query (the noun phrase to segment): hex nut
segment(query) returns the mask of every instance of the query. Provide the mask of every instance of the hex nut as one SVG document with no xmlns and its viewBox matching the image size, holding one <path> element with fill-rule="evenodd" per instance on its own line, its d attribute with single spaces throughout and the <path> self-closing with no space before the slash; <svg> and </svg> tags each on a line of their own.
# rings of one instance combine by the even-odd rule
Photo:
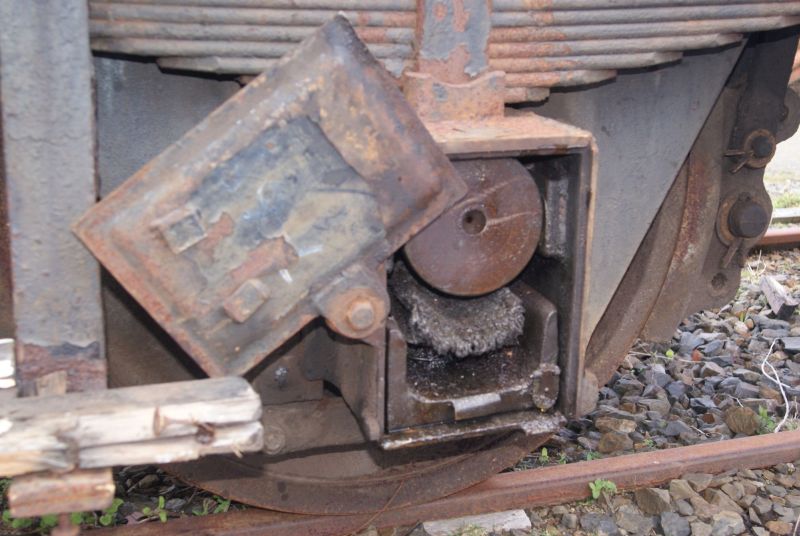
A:
<svg viewBox="0 0 800 536">
<path fill-rule="evenodd" d="M 350 303 L 347 310 L 346 319 L 350 327 L 357 331 L 363 331 L 367 330 L 373 326 L 376 320 L 376 315 L 374 306 L 370 300 L 365 298 L 357 298 Z"/>
</svg>

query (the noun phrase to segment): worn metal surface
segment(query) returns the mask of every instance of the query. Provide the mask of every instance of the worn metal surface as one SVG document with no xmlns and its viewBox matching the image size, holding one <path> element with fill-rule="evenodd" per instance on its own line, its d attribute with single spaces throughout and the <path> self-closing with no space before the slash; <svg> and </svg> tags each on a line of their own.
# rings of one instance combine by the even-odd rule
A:
<svg viewBox="0 0 800 536">
<path fill-rule="evenodd" d="M 694 55 L 669 68 L 651 72 L 618 76 L 614 84 L 563 94 L 553 93 L 547 103 L 535 108 L 536 112 L 574 124 L 593 133 L 598 147 L 598 176 L 595 197 L 596 208 L 589 264 L 591 283 L 587 297 L 587 334 L 591 334 L 614 293 L 648 229 L 741 52 L 738 47 L 711 54 Z M 654 121 L 653 117 L 670 118 L 662 121 Z"/>
<path fill-rule="evenodd" d="M 0 81 L 2 97 L 3 175 L 10 241 L 9 258 L 5 259 L 3 271 L 10 270 L 15 327 L 17 372 L 21 393 L 31 395 L 35 378 L 56 371 L 66 371 L 70 391 L 105 387 L 106 375 L 98 264 L 70 232 L 70 224 L 95 202 L 94 135 L 94 112 L 92 98 L 92 70 L 88 36 L 86 3 L 76 0 L 45 6 L 36 2 L 3 2 L 0 6 Z"/>
<path fill-rule="evenodd" d="M 96 88 L 98 167 L 100 196 L 105 197 L 141 167 L 176 141 L 239 90 L 242 86 L 231 80 L 222 81 L 207 77 L 190 77 L 161 72 L 156 64 L 104 57 L 94 57 Z"/>
<path fill-rule="evenodd" d="M 718 199 L 718 188 L 712 176 L 693 175 L 690 180 L 685 165 L 679 172 L 663 203 L 590 340 L 586 354 L 592 357 L 587 364 L 587 368 L 594 377 L 597 388 L 606 383 L 618 365 L 620 359 L 629 349 L 643 328 L 659 296 L 673 258 L 679 259 L 688 252 L 692 258 L 702 255 L 685 248 L 676 256 L 676 249 L 679 242 L 689 244 L 690 238 L 697 238 L 691 225 L 682 225 L 683 218 L 693 211 L 704 206 L 703 200 L 711 197 L 710 214 L 706 210 L 706 216 L 713 215 Z"/>
<path fill-rule="evenodd" d="M 448 294 L 463 296 L 475 296 L 485 294 L 505 286 L 520 273 L 530 260 L 538 244 L 542 226 L 543 208 L 538 188 L 530 174 L 518 161 L 511 159 L 460 160 L 454 164 L 470 190 L 467 195 L 409 241 L 404 248 L 406 257 L 416 273 L 430 285 Z"/>
<path fill-rule="evenodd" d="M 418 5 L 417 22 L 419 49 L 416 55 L 417 63 L 416 67 L 419 72 L 435 75 L 439 81 L 451 83 L 466 82 L 483 73 L 488 69 L 487 47 L 491 28 L 490 13 L 491 9 L 489 0 L 454 0 L 447 2 L 436 0 L 424 0 Z"/>
<path fill-rule="evenodd" d="M 179 474 L 217 492 L 236 497 L 248 503 L 295 511 L 342 512 L 363 504 L 378 508 L 395 493 L 400 482 L 411 488 L 407 500 L 423 500 L 480 481 L 545 439 L 533 436 L 525 447 L 506 447 L 507 443 L 519 440 L 506 437 L 396 451 L 388 455 L 376 446 L 366 446 L 363 440 L 382 426 L 381 378 L 386 374 L 378 365 L 386 359 L 375 345 L 348 342 L 326 331 L 317 320 L 313 337 L 303 332 L 301 342 L 292 339 L 250 374 L 268 404 L 280 404 L 264 409 L 272 417 L 266 436 L 267 454 L 240 461 L 232 459 L 172 468 Z M 450 123 L 447 128 L 433 129 L 441 147 L 450 152 L 462 150 L 480 157 L 489 154 L 531 157 L 536 150 L 546 155 L 587 154 L 582 171 L 585 180 L 591 180 L 591 137 L 585 132 L 551 120 L 529 115 L 495 120 L 483 125 Z M 534 379 L 525 402 L 532 411 L 514 422 L 517 427 L 553 404 L 559 376 L 554 365 L 560 365 L 556 309 L 533 305 L 542 315 L 530 315 L 529 343 L 546 367 Z M 136 368 L 125 366 L 133 375 L 114 374 L 118 381 L 131 382 L 137 377 L 147 377 L 149 381 L 162 381 L 156 373 L 173 374 L 176 358 L 160 351 L 138 355 Z M 337 413 L 327 413 L 325 401 L 331 394 L 322 392 L 322 380 L 338 388 L 343 398 L 331 402 Z M 466 419 L 462 432 L 482 426 L 484 432 L 490 424 Z M 135 352 L 135 344 L 127 343 L 114 348 L 121 352 Z M 548 430 L 555 426 L 553 418 L 535 419 Z M 575 198 L 578 205 L 585 207 L 587 189 Z M 301 411 L 309 426 L 293 426 Z M 476 409 L 462 404 L 459 410 L 463 418 Z M 335 427 L 336 433 L 328 435 L 318 423 Z M 564 292 L 565 303 L 580 293 Z M 578 367 L 568 364 L 571 375 L 577 375 Z M 569 331 L 572 322 L 578 321 L 573 315 L 566 323 Z M 510 429 L 507 422 L 496 430 Z M 448 427 L 447 435 L 459 428 Z M 428 441 L 422 436 L 413 440 Z"/>
<path fill-rule="evenodd" d="M 584 351 L 588 342 L 584 304 L 588 273 L 583 267 L 593 239 L 590 231 L 594 226 L 597 166 L 595 140 L 588 132 L 564 123 L 526 112 L 512 112 L 506 117 L 487 118 L 480 121 L 447 121 L 428 123 L 427 127 L 441 148 L 453 159 L 515 157 L 521 160 L 537 183 L 542 194 L 544 205 L 549 208 L 558 207 L 544 220 L 542 257 L 535 256 L 521 276 L 522 280 L 557 306 L 560 321 L 559 342 L 561 375 L 559 392 L 568 394 L 559 398 L 558 410 L 568 416 L 576 415 L 582 406 L 580 393 L 592 391 L 582 388 Z"/>
<path fill-rule="evenodd" d="M 324 315 L 335 329 L 350 336 L 366 337 L 380 327 L 388 307 L 381 308 L 380 282 L 370 283 L 383 260 L 462 194 L 464 185 L 382 70 L 374 63 L 343 18 L 337 18 L 304 44 L 271 78 L 254 81 L 94 208 L 75 227 L 79 235 L 124 286 L 210 374 L 244 373 L 319 313 Z M 338 313 L 364 299 L 374 317 L 367 326 L 340 321 Z M 348 95 L 349 105 L 342 106 L 341 95 Z M 313 82 L 302 73 L 315 73 Z"/>
<path fill-rule="evenodd" d="M 251 505 L 292 512 L 336 515 L 375 512 L 387 505 L 401 507 L 428 501 L 466 488 L 511 465 L 544 442 L 547 436 L 526 436 L 520 432 L 497 436 L 471 439 L 387 453 L 375 445 L 361 444 L 354 448 L 312 448 L 301 455 L 280 457 L 246 456 L 242 459 L 219 457 L 168 468 L 182 478 L 220 495 Z"/>
<path fill-rule="evenodd" d="M 662 292 L 668 296 L 660 299 L 643 332 L 645 336 L 669 337 L 673 322 L 691 312 L 714 305 L 721 305 L 733 297 L 739 285 L 740 273 L 750 249 L 767 228 L 765 222 L 773 207 L 763 184 L 763 164 L 770 158 L 776 133 L 781 129 L 794 130 L 798 126 L 785 124 L 798 118 L 786 114 L 787 81 L 791 70 L 792 53 L 797 47 L 797 32 L 787 29 L 752 37 L 726 87 L 718 105 L 724 107 L 725 124 L 717 135 L 718 140 L 712 148 L 713 153 L 725 155 L 721 161 L 710 155 L 706 158 L 708 170 L 702 168 L 703 157 L 699 158 L 700 172 L 717 174 L 720 187 L 718 206 L 713 228 L 709 217 L 703 222 L 707 242 L 697 241 L 686 246 L 706 252 L 692 270 L 686 262 L 682 268 L 687 271 L 680 285 L 665 285 Z M 747 233 L 735 225 L 736 207 L 743 204 L 761 212 L 761 227 Z M 745 166 L 740 157 L 730 154 L 741 147 L 747 148 Z M 766 150 L 759 148 L 758 139 L 767 140 Z"/>
<path fill-rule="evenodd" d="M 487 73 L 467 82 L 461 83 L 448 83 L 431 74 L 412 71 L 404 73 L 403 84 L 404 95 L 423 121 L 432 122 L 451 120 L 480 120 L 503 115 L 505 104 L 505 74 L 497 71 Z"/>
<path fill-rule="evenodd" d="M 496 430 L 522 429 L 534 433 L 555 432 L 560 416 L 542 414 L 537 410 L 548 410 L 555 404 L 559 391 L 558 383 L 560 379 L 558 330 L 555 323 L 556 307 L 529 286 L 519 283 L 514 291 L 522 300 L 525 311 L 525 324 L 520 342 L 476 356 L 446 362 L 431 349 L 422 345 L 410 346 L 406 344 L 402 329 L 393 323 L 389 324 L 387 364 L 387 428 L 391 433 L 381 441 L 388 448 L 435 442 L 462 433 L 468 436 Z M 431 430 L 421 425 L 439 423 L 447 424 Z"/>
<path fill-rule="evenodd" d="M 437 74 L 442 82 L 463 83 L 489 69 L 511 72 L 504 94 L 506 101 L 542 100 L 548 93 L 541 88 L 589 84 L 613 78 L 620 69 L 640 68 L 680 60 L 682 51 L 723 46 L 740 40 L 743 33 L 776 29 L 800 23 L 800 1 L 704 2 L 702 6 L 685 0 L 646 2 L 625 1 L 602 7 L 590 2 L 510 0 L 489 3 L 484 0 L 427 1 L 417 4 L 409 0 L 305 0 L 297 3 L 284 0 L 255 0 L 227 2 L 200 0 L 160 0 L 156 3 L 115 0 L 91 0 L 93 46 L 97 51 L 155 56 L 165 68 L 232 74 L 257 74 L 274 66 L 274 61 L 338 11 L 343 11 L 373 52 L 395 76 L 412 71 Z"/>
<path fill-rule="evenodd" d="M 788 57 L 778 49 L 792 50 L 795 37 L 788 32 L 751 41 L 707 119 L 685 162 L 590 341 L 588 353 L 592 358 L 587 366 L 602 385 L 634 339 L 640 335 L 649 340 L 670 337 L 677 322 L 691 312 L 723 303 L 732 296 L 738 286 L 742 255 L 757 241 L 757 237 L 735 237 L 729 232 L 719 233 L 729 223 L 730 209 L 746 194 L 748 200 L 769 211 L 762 181 L 763 169 L 744 168 L 732 174 L 730 159 L 724 156 L 731 142 L 738 143 L 735 137 L 738 121 L 749 121 L 750 127 L 738 140 L 746 138 L 751 131 L 763 127 L 774 130 L 778 127 L 788 74 Z M 771 72 L 757 76 L 759 64 Z"/>
<path fill-rule="evenodd" d="M 417 524 L 424 520 L 461 516 L 512 509 L 551 505 L 585 499 L 591 495 L 587 483 L 600 479 L 613 481 L 620 489 L 633 489 L 659 485 L 690 472 L 718 473 L 730 470 L 753 469 L 796 460 L 800 432 L 792 431 L 688 446 L 563 465 L 559 465 L 497 475 L 478 485 L 451 496 L 405 508 L 395 508 L 395 501 L 389 501 L 372 512 L 356 516 L 300 516 L 267 511 L 251 510 L 213 516 L 185 518 L 169 522 L 166 528 L 170 534 L 203 534 L 217 536 L 244 536 L 268 533 L 277 536 L 297 536 L 301 535 L 332 536 L 356 532 L 369 524 L 379 528 Z M 109 534 L 143 536 L 164 534 L 165 528 L 154 523 L 99 530 L 98 534 Z"/>
</svg>

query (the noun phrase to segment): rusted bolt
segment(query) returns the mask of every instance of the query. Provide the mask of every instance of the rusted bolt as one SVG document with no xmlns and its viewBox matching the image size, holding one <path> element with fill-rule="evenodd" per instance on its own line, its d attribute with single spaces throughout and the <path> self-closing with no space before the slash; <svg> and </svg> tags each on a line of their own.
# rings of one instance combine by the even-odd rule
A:
<svg viewBox="0 0 800 536">
<path fill-rule="evenodd" d="M 768 135 L 757 135 L 751 142 L 751 148 L 752 148 L 754 157 L 758 159 L 771 158 L 775 150 L 775 141 L 773 137 Z"/>
<path fill-rule="evenodd" d="M 373 326 L 376 320 L 376 316 L 375 309 L 371 301 L 365 298 L 357 298 L 349 304 L 346 315 L 346 319 L 351 328 L 357 331 L 363 331 L 368 329 Z"/>
<path fill-rule="evenodd" d="M 728 218 L 728 225 L 732 234 L 742 238 L 755 238 L 765 231 L 768 226 L 770 221 L 770 217 L 765 208 L 751 199 L 745 198 L 737 201 L 731 208 Z"/>
<path fill-rule="evenodd" d="M 263 433 L 263 448 L 266 453 L 272 455 L 278 454 L 283 451 L 286 445 L 286 439 L 285 434 L 281 428 L 273 425 L 265 425 Z"/>
<path fill-rule="evenodd" d="M 257 279 L 250 279 L 241 284 L 232 294 L 224 300 L 223 307 L 228 316 L 238 323 L 242 323 L 246 321 L 266 302 L 270 294 L 270 290 L 264 283 Z"/>
</svg>

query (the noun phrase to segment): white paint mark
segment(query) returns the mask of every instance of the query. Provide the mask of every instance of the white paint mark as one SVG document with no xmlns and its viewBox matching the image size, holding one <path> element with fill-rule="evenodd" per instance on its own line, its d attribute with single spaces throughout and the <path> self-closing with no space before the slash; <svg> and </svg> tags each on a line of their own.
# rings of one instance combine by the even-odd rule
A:
<svg viewBox="0 0 800 536">
<path fill-rule="evenodd" d="M 309 246 L 305 248 L 298 250 L 298 256 L 302 258 L 303 257 L 314 254 L 322 252 L 324 248 L 322 244 L 316 244 L 318 245 Z"/>
<path fill-rule="evenodd" d="M 527 532 L 531 530 L 531 522 L 524 510 L 514 510 L 510 511 L 470 516 L 460 518 L 423 522 L 423 530 L 431 536 L 447 536 L 464 532 L 466 528 L 478 528 L 481 533 L 490 532 L 503 532 L 517 530 Z"/>
<path fill-rule="evenodd" d="M 0 378 L 10 377 L 14 375 L 14 363 L 10 360 L 4 360 L 0 359 Z"/>
<path fill-rule="evenodd" d="M 11 429 L 13 425 L 12 421 L 11 421 L 7 419 L 0 419 L 0 434 L 3 434 L 7 432 Z"/>
<path fill-rule="evenodd" d="M 290 273 L 287 269 L 281 269 L 279 272 L 280 276 L 288 283 L 293 283 L 293 279 Z"/>
</svg>

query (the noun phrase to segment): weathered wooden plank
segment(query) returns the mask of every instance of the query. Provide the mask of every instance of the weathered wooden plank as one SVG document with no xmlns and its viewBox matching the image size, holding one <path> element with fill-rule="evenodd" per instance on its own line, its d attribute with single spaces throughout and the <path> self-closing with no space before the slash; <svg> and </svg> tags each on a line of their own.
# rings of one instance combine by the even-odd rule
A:
<svg viewBox="0 0 800 536">
<path fill-rule="evenodd" d="M 115 489 L 110 469 L 77 470 L 66 474 L 52 473 L 20 476 L 14 479 L 8 490 L 7 496 L 12 517 L 30 517 L 51 514 L 101 510 L 109 506 L 113 500 Z"/>
<path fill-rule="evenodd" d="M 80 453 L 79 467 L 97 467 L 123 465 L 139 465 L 151 463 L 159 464 L 193 460 L 203 456 L 214 454 L 237 454 L 256 451 L 262 449 L 262 426 L 260 422 L 251 422 L 242 424 L 218 427 L 212 431 L 202 430 L 195 435 L 119 445 L 110 445 L 83 449 Z"/>
<path fill-rule="evenodd" d="M 791 316 L 800 303 L 789 293 L 787 289 L 771 276 L 765 275 L 760 279 L 760 287 L 774 313 L 778 318 L 786 320 Z"/>
<path fill-rule="evenodd" d="M 0 408 L 0 475 L 9 476 L 45 470 L 65 472 L 74 469 L 138 463 L 161 463 L 194 459 L 207 454 L 258 450 L 261 446 L 261 399 L 243 378 L 230 377 L 52 396 L 43 396 L 9 401 Z"/>
</svg>

